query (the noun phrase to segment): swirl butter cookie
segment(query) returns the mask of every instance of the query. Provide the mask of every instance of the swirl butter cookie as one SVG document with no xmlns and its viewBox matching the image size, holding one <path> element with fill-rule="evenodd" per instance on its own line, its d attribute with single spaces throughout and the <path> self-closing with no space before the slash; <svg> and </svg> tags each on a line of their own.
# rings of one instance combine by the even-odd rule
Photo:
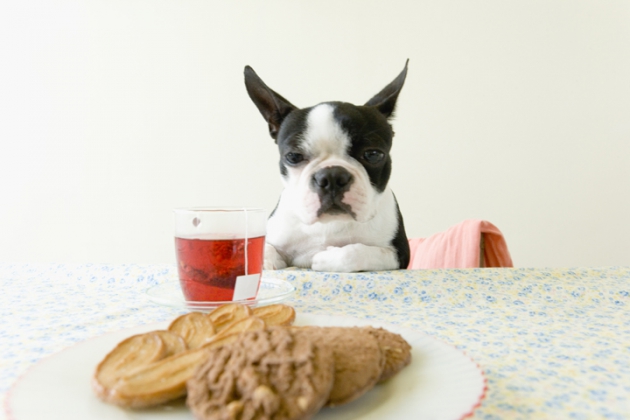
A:
<svg viewBox="0 0 630 420">
<path fill-rule="evenodd" d="M 267 419 L 284 420 L 305 420 L 311 418 L 327 401 L 333 382 L 334 361 L 329 348 L 320 346 L 311 338 L 285 328 L 275 327 L 267 330 L 244 333 L 235 342 L 209 351 L 205 362 L 199 366 L 187 383 L 188 396 L 187 403 L 196 418 L 202 420 L 226 420 L 230 419 L 249 420 Z"/>
</svg>

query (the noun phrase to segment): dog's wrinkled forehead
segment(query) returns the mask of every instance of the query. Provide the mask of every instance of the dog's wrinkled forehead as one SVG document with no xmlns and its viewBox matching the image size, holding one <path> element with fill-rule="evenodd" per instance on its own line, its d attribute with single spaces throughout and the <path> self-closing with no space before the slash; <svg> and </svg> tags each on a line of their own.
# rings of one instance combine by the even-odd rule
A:
<svg viewBox="0 0 630 420">
<path fill-rule="evenodd" d="M 341 124 L 335 117 L 335 108 L 333 105 L 324 103 L 313 107 L 309 113 L 307 119 L 307 126 L 303 136 L 303 148 L 312 156 L 329 156 L 334 155 L 339 156 L 343 156 L 348 152 L 350 144 L 350 140 L 342 128 Z"/>
<path fill-rule="evenodd" d="M 348 103 L 334 102 L 326 102 L 310 108 L 296 110 L 290 113 L 282 124 L 278 136 L 278 145 L 281 152 L 298 151 L 311 157 L 324 156 L 352 156 L 360 152 L 363 147 L 377 147 L 388 153 L 392 143 L 393 132 L 391 126 L 383 116 L 372 108 L 363 106 L 356 106 Z"/>
</svg>

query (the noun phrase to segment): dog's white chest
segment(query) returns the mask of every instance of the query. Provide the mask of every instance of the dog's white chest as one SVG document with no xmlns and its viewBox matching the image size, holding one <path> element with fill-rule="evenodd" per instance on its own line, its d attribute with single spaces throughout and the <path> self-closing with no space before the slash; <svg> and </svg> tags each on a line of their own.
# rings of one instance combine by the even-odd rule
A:
<svg viewBox="0 0 630 420">
<path fill-rule="evenodd" d="M 349 218 L 342 220 L 331 220 L 327 222 L 318 222 L 308 225 L 304 224 L 293 213 L 289 205 L 281 200 L 273 216 L 269 219 L 267 243 L 279 250 L 289 266 L 306 267 L 311 267 L 313 256 L 332 247 L 344 247 L 348 245 L 360 243 L 369 246 L 384 248 L 391 248 L 391 241 L 397 226 L 397 212 L 395 200 L 391 191 L 387 189 L 381 196 L 372 218 L 365 222 L 358 222 Z"/>
</svg>

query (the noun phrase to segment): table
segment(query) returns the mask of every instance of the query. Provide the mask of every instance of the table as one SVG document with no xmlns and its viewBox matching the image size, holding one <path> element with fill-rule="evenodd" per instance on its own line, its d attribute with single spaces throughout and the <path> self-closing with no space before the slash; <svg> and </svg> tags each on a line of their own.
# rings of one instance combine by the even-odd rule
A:
<svg viewBox="0 0 630 420">
<path fill-rule="evenodd" d="M 386 272 L 342 274 L 290 269 L 265 273 L 291 282 L 298 290 L 290 302 L 300 312 L 346 315 L 366 319 L 375 319 L 415 329 L 452 344 L 473 358 L 484 370 L 489 385 L 486 397 L 471 419 L 592 419 L 629 419 L 630 413 L 630 267 L 563 269 L 530 269 L 406 270 Z M 105 333 L 139 325 L 170 320 L 186 311 L 157 305 L 144 298 L 143 291 L 174 276 L 177 270 L 174 265 L 34 264 L 0 264 L 0 408 L 11 385 L 37 361 L 76 343 Z M 0 410 L 0 419 L 5 419 L 4 410 Z"/>
</svg>

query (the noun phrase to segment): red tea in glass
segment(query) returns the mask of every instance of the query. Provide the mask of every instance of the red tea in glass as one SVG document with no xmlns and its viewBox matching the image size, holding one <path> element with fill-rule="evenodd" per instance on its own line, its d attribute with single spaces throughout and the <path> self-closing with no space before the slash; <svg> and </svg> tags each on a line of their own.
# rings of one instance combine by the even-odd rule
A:
<svg viewBox="0 0 630 420">
<path fill-rule="evenodd" d="M 187 301 L 197 301 L 212 302 L 254 299 L 257 295 L 262 273 L 267 218 L 267 214 L 263 209 L 243 208 L 193 208 L 175 210 L 175 239 L 177 263 L 182 292 Z"/>
<path fill-rule="evenodd" d="M 245 239 L 193 239 L 175 238 L 176 249 L 180 282 L 186 300 L 193 301 L 229 301 L 233 299 L 234 291 L 237 277 L 245 275 L 261 274 L 262 270 L 265 236 L 247 238 L 247 268 L 245 262 Z"/>
</svg>

